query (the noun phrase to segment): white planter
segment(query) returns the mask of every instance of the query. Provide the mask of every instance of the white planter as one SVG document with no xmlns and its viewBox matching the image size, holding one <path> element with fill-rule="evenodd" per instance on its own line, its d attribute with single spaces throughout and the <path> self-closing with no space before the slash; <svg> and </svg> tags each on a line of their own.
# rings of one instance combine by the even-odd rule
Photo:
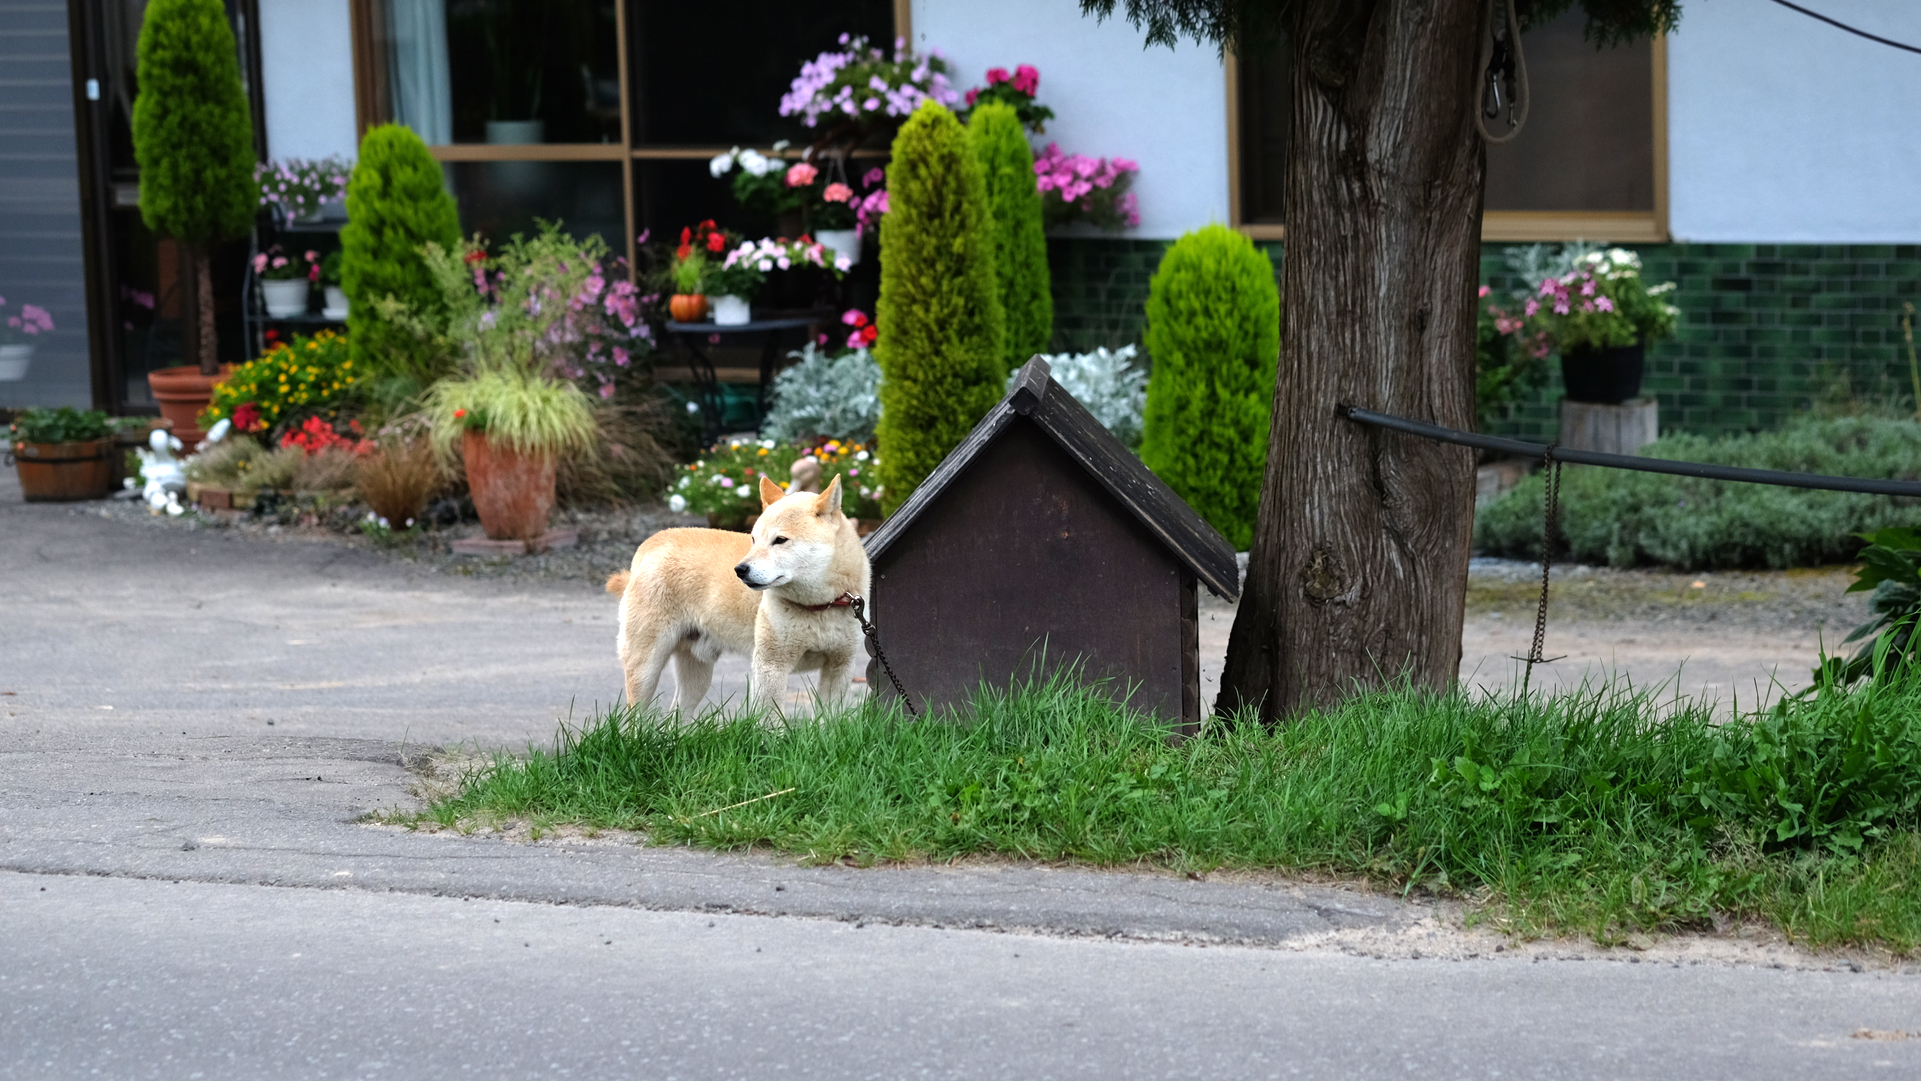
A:
<svg viewBox="0 0 1921 1081">
<path fill-rule="evenodd" d="M 817 230 L 814 235 L 815 239 L 838 255 L 845 255 L 853 265 L 860 263 L 861 249 L 859 232 L 853 228 L 844 230 Z"/>
<path fill-rule="evenodd" d="M 348 318 L 349 303 L 343 288 L 336 286 L 326 286 L 325 291 L 325 305 L 322 314 L 326 319 L 343 321 Z"/>
<path fill-rule="evenodd" d="M 751 309 L 747 298 L 734 295 L 722 295 L 709 297 L 715 325 L 730 326 L 742 325 L 751 321 Z"/>
<path fill-rule="evenodd" d="M 35 344 L 9 344 L 0 346 L 0 381 L 16 381 L 24 379 L 35 348 Z"/>
<path fill-rule="evenodd" d="M 288 280 L 262 280 L 260 286 L 267 315 L 273 318 L 286 318 L 306 314 L 310 283 L 304 279 Z"/>
</svg>

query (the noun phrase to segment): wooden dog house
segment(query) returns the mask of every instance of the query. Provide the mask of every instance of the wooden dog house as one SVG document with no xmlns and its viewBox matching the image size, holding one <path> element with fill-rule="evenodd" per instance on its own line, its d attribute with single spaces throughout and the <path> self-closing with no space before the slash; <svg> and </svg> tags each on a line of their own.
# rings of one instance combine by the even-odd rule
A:
<svg viewBox="0 0 1921 1081">
<path fill-rule="evenodd" d="M 864 544 L 873 564 L 872 601 L 887 657 L 917 707 L 965 704 L 982 682 L 1001 686 L 1078 660 L 1088 678 L 1110 677 L 1117 698 L 1132 689 L 1133 705 L 1192 727 L 1200 722 L 1197 582 L 1229 601 L 1238 595 L 1238 574 L 1233 547 L 1052 379 L 1047 363 L 1037 356 L 1022 368 L 1012 390 Z M 877 663 L 870 660 L 868 680 L 876 695 L 895 695 Z"/>
</svg>

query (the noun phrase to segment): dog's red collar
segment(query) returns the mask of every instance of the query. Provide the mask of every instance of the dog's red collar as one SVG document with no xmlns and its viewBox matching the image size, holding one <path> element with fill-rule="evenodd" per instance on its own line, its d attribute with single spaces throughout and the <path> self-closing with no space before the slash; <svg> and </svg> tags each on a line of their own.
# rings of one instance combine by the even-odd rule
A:
<svg viewBox="0 0 1921 1081">
<path fill-rule="evenodd" d="M 851 593 L 845 592 L 830 602 L 812 605 L 794 603 L 799 607 L 805 610 L 817 612 L 836 607 L 850 607 L 855 599 Z"/>
</svg>

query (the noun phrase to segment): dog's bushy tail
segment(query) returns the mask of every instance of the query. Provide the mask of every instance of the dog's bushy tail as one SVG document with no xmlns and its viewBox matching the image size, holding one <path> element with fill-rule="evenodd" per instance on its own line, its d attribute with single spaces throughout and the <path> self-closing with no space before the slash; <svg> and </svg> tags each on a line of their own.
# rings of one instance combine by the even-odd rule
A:
<svg viewBox="0 0 1921 1081">
<path fill-rule="evenodd" d="M 627 571 L 622 571 L 610 575 L 605 584 L 606 593 L 618 595 L 624 593 L 632 575 Z"/>
</svg>

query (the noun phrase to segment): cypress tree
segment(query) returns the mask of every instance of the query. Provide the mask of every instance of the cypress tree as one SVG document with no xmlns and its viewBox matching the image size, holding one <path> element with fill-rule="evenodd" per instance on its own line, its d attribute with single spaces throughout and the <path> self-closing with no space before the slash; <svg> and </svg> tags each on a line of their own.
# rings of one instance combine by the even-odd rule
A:
<svg viewBox="0 0 1921 1081">
<path fill-rule="evenodd" d="M 138 91 L 131 118 L 135 155 L 140 171 L 140 207 L 144 223 L 157 234 L 174 238 L 183 248 L 192 296 L 185 306 L 188 354 L 207 376 L 219 373 L 209 255 L 212 244 L 248 232 L 256 205 L 252 119 L 239 68 L 235 41 L 220 0 L 153 0 L 146 7 L 136 49 Z"/>
<path fill-rule="evenodd" d="M 1006 321 L 1005 367 L 1009 373 L 1046 348 L 1053 334 L 1053 309 L 1040 195 L 1036 183 L 1033 154 L 1014 107 L 1000 102 L 989 102 L 976 107 L 967 125 L 975 154 L 981 160 L 992 222 L 997 277 Z"/>
<path fill-rule="evenodd" d="M 390 322 L 377 310 L 376 301 L 389 296 L 406 304 L 413 313 L 431 323 L 445 310 L 440 294 L 421 252 L 430 241 L 452 250 L 462 239 L 456 206 L 444 186 L 442 168 L 412 129 L 389 123 L 367 131 L 345 195 L 349 222 L 342 228 L 342 287 L 349 299 L 349 342 L 353 361 L 381 381 L 383 394 L 403 396 L 428 384 L 438 372 L 434 357 L 426 356 L 418 334 Z"/>
<path fill-rule="evenodd" d="M 995 275 L 992 228 L 981 165 L 971 151 L 965 129 L 945 107 L 926 100 L 903 125 L 894 141 L 888 178 L 889 210 L 881 222 L 881 275 L 875 353 L 882 371 L 882 416 L 877 429 L 884 511 L 892 513 L 1001 396 L 1005 376 L 1004 317 Z"/>
<path fill-rule="evenodd" d="M 1217 223 L 1185 235 L 1168 248 L 1151 282 L 1146 309 L 1145 345 L 1152 361 L 1144 418 L 1143 462 L 1241 551 L 1251 543 L 1264 473 L 1279 346 L 1279 296 L 1272 263 L 1244 236 Z"/>
</svg>

